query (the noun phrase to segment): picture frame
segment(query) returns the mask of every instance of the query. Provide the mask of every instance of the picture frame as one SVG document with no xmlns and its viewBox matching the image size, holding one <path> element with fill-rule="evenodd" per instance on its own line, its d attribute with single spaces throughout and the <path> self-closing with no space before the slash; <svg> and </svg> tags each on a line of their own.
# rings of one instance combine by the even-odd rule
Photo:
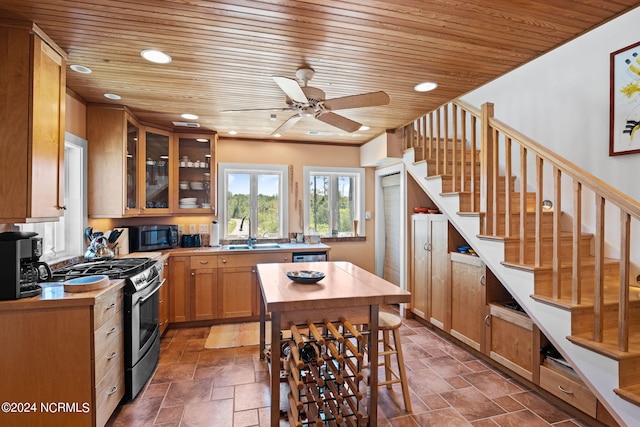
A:
<svg viewBox="0 0 640 427">
<path fill-rule="evenodd" d="M 640 153 L 640 41 L 610 54 L 610 140 L 609 155 L 613 156 L 636 153 Z"/>
</svg>

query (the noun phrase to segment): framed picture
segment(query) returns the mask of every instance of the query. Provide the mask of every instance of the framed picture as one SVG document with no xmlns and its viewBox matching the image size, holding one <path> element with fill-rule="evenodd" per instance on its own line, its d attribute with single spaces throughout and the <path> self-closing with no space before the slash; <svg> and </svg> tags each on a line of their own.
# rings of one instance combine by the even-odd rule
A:
<svg viewBox="0 0 640 427">
<path fill-rule="evenodd" d="M 610 156 L 634 153 L 640 153 L 640 42 L 631 45 L 610 54 L 610 147 L 609 152 Z"/>
</svg>

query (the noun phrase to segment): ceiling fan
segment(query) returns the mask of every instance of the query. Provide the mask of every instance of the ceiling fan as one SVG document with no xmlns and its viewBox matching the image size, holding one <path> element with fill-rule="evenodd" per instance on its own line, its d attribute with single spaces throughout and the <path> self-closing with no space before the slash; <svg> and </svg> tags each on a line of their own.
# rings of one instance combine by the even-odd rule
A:
<svg viewBox="0 0 640 427">
<path fill-rule="evenodd" d="M 389 97 L 385 92 L 381 91 L 330 99 L 326 100 L 324 91 L 307 85 L 314 75 L 314 70 L 308 67 L 301 67 L 296 72 L 297 80 L 287 77 L 271 76 L 285 94 L 287 107 L 277 108 L 239 110 L 227 110 L 222 112 L 265 111 L 291 111 L 295 113 L 270 134 L 274 136 L 282 134 L 292 127 L 303 117 L 313 117 L 321 121 L 350 133 L 358 130 L 362 125 L 355 121 L 334 113 L 333 111 L 346 109 L 385 105 L 389 103 Z"/>
</svg>

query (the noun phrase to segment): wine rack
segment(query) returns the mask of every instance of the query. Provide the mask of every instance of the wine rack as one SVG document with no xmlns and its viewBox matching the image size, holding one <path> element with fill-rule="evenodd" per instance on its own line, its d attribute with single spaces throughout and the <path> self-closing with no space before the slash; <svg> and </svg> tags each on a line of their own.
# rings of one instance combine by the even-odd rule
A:
<svg viewBox="0 0 640 427">
<path fill-rule="evenodd" d="M 321 323 L 290 324 L 290 338 L 284 339 L 281 345 L 289 391 L 288 396 L 289 407 L 288 414 L 289 423 L 293 427 L 320 426 L 353 426 L 368 425 L 368 403 L 367 394 L 368 380 L 365 350 L 368 331 L 358 331 L 346 318 L 333 322 L 325 320 Z"/>
</svg>

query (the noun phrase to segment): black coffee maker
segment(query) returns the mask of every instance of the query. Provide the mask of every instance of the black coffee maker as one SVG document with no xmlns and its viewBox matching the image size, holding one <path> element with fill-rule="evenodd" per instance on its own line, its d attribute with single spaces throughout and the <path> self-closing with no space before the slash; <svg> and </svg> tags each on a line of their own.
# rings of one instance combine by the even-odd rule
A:
<svg viewBox="0 0 640 427">
<path fill-rule="evenodd" d="M 43 253 L 43 245 L 42 238 L 36 237 L 38 233 L 15 231 L 0 233 L 0 300 L 12 300 L 39 295 L 42 290 L 38 283 L 51 279 L 51 270 L 48 264 L 39 260 Z"/>
</svg>

